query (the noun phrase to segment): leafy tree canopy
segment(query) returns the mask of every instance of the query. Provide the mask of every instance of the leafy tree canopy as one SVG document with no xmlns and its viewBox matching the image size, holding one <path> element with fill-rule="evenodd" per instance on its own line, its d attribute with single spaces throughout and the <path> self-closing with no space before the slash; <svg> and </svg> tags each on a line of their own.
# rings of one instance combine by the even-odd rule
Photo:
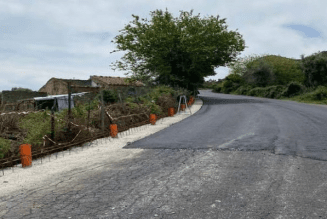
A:
<svg viewBox="0 0 327 219">
<path fill-rule="evenodd" d="M 118 49 L 111 52 L 128 51 L 121 59 L 125 62 L 117 61 L 111 65 L 113 70 L 131 70 L 124 75 L 133 74 L 129 80 L 137 79 L 143 81 L 155 81 L 160 84 L 173 85 L 177 85 L 191 90 L 195 87 L 204 82 L 204 77 L 217 75 L 214 71 L 214 67 L 224 66 L 235 59 L 239 52 L 245 50 L 245 42 L 239 33 L 232 31 L 227 32 L 227 25 L 223 26 L 226 19 L 219 20 L 219 16 L 200 19 L 200 16 L 192 16 L 193 9 L 190 13 L 181 11 L 179 18 L 173 18 L 166 8 L 165 14 L 161 10 L 151 11 L 152 20 L 148 21 L 143 18 L 141 23 L 139 16 L 133 15 L 134 19 L 130 24 L 126 25 L 121 34 L 115 37 L 113 42 L 117 44 Z"/>
<path fill-rule="evenodd" d="M 28 88 L 26 88 L 18 87 L 20 88 L 16 87 L 14 87 L 13 86 L 12 91 L 25 91 L 32 92 L 34 91 Z"/>
<path fill-rule="evenodd" d="M 261 55 L 255 55 L 243 57 L 241 59 L 241 57 L 234 61 L 227 64 L 227 66 L 231 69 L 229 72 L 229 74 L 236 74 L 242 76 L 252 64 L 255 61 L 263 57 L 268 55 L 269 54 L 265 54 Z"/>
</svg>

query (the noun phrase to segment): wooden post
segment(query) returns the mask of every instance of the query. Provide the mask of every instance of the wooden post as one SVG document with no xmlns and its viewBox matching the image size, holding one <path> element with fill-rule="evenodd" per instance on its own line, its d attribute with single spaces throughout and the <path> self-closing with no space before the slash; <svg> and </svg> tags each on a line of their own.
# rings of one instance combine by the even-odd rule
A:
<svg viewBox="0 0 327 219">
<path fill-rule="evenodd" d="M 118 93 L 120 100 L 121 104 L 125 112 L 125 108 L 120 94 L 121 94 L 121 91 L 119 89 L 119 95 Z"/>
<path fill-rule="evenodd" d="M 100 93 L 101 91 L 101 127 L 103 133 L 104 131 L 104 109 L 103 94 L 103 89 L 101 89 Z"/>
<path fill-rule="evenodd" d="M 71 123 L 71 82 L 68 82 L 68 130 L 70 130 L 71 126 L 70 121 Z"/>
<path fill-rule="evenodd" d="M 51 114 L 51 139 L 54 140 L 54 110 L 52 107 Z M 52 143 L 50 140 L 50 145 L 52 145 Z"/>
<path fill-rule="evenodd" d="M 90 100 L 89 98 L 89 102 L 88 115 L 87 128 L 88 129 L 89 128 L 89 124 L 90 114 Z"/>
</svg>

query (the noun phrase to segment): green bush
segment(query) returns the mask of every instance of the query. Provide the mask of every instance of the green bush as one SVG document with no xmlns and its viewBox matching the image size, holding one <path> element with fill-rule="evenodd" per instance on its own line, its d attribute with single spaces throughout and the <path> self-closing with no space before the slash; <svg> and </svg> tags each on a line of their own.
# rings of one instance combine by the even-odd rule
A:
<svg viewBox="0 0 327 219">
<path fill-rule="evenodd" d="M 282 96 L 287 97 L 292 97 L 298 94 L 300 94 L 304 92 L 305 91 L 305 87 L 301 84 L 298 82 L 294 81 L 288 84 L 286 89 L 285 90 L 282 94 Z"/>
<path fill-rule="evenodd" d="M 229 74 L 225 79 L 222 84 L 222 88 L 221 88 L 220 92 L 226 93 L 230 93 L 236 90 L 241 86 L 245 84 L 245 80 L 239 75 L 235 74 Z"/>
<path fill-rule="evenodd" d="M 257 58 L 259 59 L 254 60 L 247 65 L 247 69 L 254 68 L 260 65 L 260 61 L 263 61 L 270 66 L 274 74 L 275 79 L 275 83 L 270 83 L 269 86 L 274 85 L 286 85 L 292 81 L 296 81 L 300 83 L 303 83 L 304 79 L 304 74 L 300 68 L 299 64 L 300 64 L 301 60 L 298 60 L 279 56 L 275 55 L 266 55 L 262 57 Z"/>
<path fill-rule="evenodd" d="M 10 150 L 11 146 L 11 142 L 9 140 L 2 138 L 0 138 L 0 159 L 4 158 L 5 154 Z"/>
<path fill-rule="evenodd" d="M 47 110 L 43 112 L 41 112 L 28 114 L 18 122 L 19 127 L 27 132 L 27 136 L 26 137 L 21 144 L 26 143 L 33 145 L 38 144 L 43 144 L 43 135 L 51 135 L 51 110 Z M 89 107 L 90 110 L 97 109 L 97 101 L 95 100 L 91 102 L 90 107 L 86 104 L 77 106 L 71 109 L 72 117 L 75 118 L 80 118 L 86 120 L 87 118 L 87 111 Z M 56 112 L 55 115 L 57 119 L 54 120 L 55 132 L 64 130 L 67 125 L 67 119 L 68 109 L 64 109 L 59 112 Z"/>
<path fill-rule="evenodd" d="M 133 97 L 129 97 L 125 99 L 125 102 L 129 104 L 129 107 L 132 109 L 140 107 L 137 105 L 139 104 L 134 103 L 135 99 Z M 137 98 L 140 100 L 141 102 L 141 98 Z M 143 98 L 142 98 L 143 100 L 145 99 Z"/>
<path fill-rule="evenodd" d="M 188 91 L 184 89 L 175 90 L 172 88 L 164 85 L 160 85 L 151 90 L 148 94 L 138 97 L 141 102 L 148 108 L 150 109 L 150 113 L 153 114 L 160 115 L 163 113 L 159 105 L 157 105 L 159 97 L 163 95 L 168 95 L 173 97 L 177 97 L 177 96 L 182 94 L 187 96 L 188 99 L 190 95 L 190 91 Z M 133 98 L 126 98 L 126 100 L 125 101 L 129 103 L 132 108 L 137 106 L 138 105 L 133 105 Z"/>
<path fill-rule="evenodd" d="M 244 85 L 245 81 L 240 75 L 235 74 L 231 74 L 229 75 L 224 79 L 230 81 L 236 84 L 243 85 Z"/>
<path fill-rule="evenodd" d="M 87 119 L 88 111 L 89 110 L 94 110 L 98 109 L 99 101 L 100 100 L 95 99 L 94 100 L 90 102 L 90 105 L 87 103 L 76 106 L 73 106 L 75 107 L 71 109 L 71 111 L 73 118 Z M 57 114 L 58 116 L 58 118 L 64 119 L 65 117 L 68 113 L 68 109 L 64 109 L 60 111 L 61 112 Z"/>
<path fill-rule="evenodd" d="M 103 90 L 103 100 L 105 104 L 109 103 L 118 102 L 119 100 L 118 92 L 115 90 Z M 101 100 L 101 95 L 102 94 L 98 93 L 95 98 L 96 99 Z"/>
<path fill-rule="evenodd" d="M 43 136 L 47 134 L 47 135 L 51 133 L 50 120 L 50 116 L 45 113 L 47 113 L 51 114 L 49 110 L 46 111 L 37 113 L 31 113 L 27 115 L 19 121 L 19 127 L 24 130 L 27 131 L 27 135 L 24 139 L 22 143 L 25 143 L 33 145 L 36 144 L 42 144 L 43 142 Z"/>
<path fill-rule="evenodd" d="M 221 92 L 222 88 L 222 87 L 218 85 L 214 85 L 216 86 L 213 86 L 213 92 L 221 93 L 222 91 Z"/>
<path fill-rule="evenodd" d="M 234 93 L 234 94 L 243 95 L 247 95 L 247 93 L 253 88 L 250 86 L 240 86 Z"/>
<path fill-rule="evenodd" d="M 266 92 L 265 97 L 269 98 L 278 99 L 282 96 L 283 91 L 285 90 L 285 86 L 280 85 L 276 85 L 274 86 L 270 86 L 265 88 Z"/>
<path fill-rule="evenodd" d="M 246 83 L 256 87 L 264 87 L 275 84 L 276 79 L 275 74 L 273 70 L 273 67 L 268 63 L 261 59 L 260 59 L 256 65 L 252 64 L 250 68 L 246 70 L 242 77 L 245 81 Z"/>
<path fill-rule="evenodd" d="M 222 84 L 222 87 L 221 92 L 227 94 L 231 92 L 233 89 L 234 91 L 233 87 L 234 89 L 233 84 L 233 82 L 229 80 L 225 80 Z"/>
<path fill-rule="evenodd" d="M 322 100 L 327 99 L 327 87 L 323 86 L 318 86 L 316 90 L 315 91 L 311 93 L 311 98 L 314 100 Z"/>
<path fill-rule="evenodd" d="M 282 95 L 282 93 L 285 89 L 285 87 L 281 85 L 273 85 L 275 86 L 264 87 L 248 88 L 249 89 L 247 93 L 247 95 L 251 96 L 255 96 L 268 98 L 272 98 L 277 99 L 281 97 Z"/>
<path fill-rule="evenodd" d="M 305 76 L 304 85 L 307 87 L 316 87 L 320 85 L 324 85 L 327 84 L 327 56 L 325 52 L 320 52 L 322 53 L 315 53 L 305 58 L 304 59 L 304 55 L 301 55 L 301 61 L 299 66 L 302 71 L 304 72 Z"/>
<path fill-rule="evenodd" d="M 247 95 L 251 96 L 264 97 L 265 97 L 266 89 L 266 88 L 257 87 L 255 88 L 254 88 L 248 91 Z"/>
<path fill-rule="evenodd" d="M 174 91 L 174 89 L 170 87 L 163 85 L 161 85 L 156 87 L 147 95 L 146 96 L 147 98 L 152 101 L 157 102 L 159 97 L 163 94 L 166 94 L 174 96 L 175 95 L 179 92 L 178 91 Z"/>
</svg>

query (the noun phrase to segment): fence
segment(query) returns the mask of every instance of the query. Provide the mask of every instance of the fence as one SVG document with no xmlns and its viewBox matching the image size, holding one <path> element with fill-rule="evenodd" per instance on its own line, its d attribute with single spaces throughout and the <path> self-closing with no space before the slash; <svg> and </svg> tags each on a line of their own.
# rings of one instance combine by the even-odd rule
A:
<svg viewBox="0 0 327 219">
<path fill-rule="evenodd" d="M 32 153 L 33 159 L 41 158 L 60 151 L 100 138 L 109 137 L 111 133 L 110 124 L 117 124 L 118 132 L 120 132 L 149 123 L 150 110 L 145 107 L 132 110 L 124 103 L 127 97 L 134 97 L 136 104 L 139 100 L 138 97 L 145 96 L 151 92 L 151 87 L 128 87 L 120 89 L 116 89 L 119 101 L 115 103 L 109 103 L 104 100 L 103 93 L 103 89 L 99 88 L 82 87 L 72 86 L 68 84 L 69 93 L 67 98 L 63 98 L 67 101 L 67 107 L 63 112 L 55 112 L 55 108 L 56 100 L 51 108 L 51 112 L 43 110 L 24 112 L 10 112 L 13 113 L 37 113 L 42 112 L 50 118 L 50 135 L 46 134 L 43 137 L 43 144 L 33 144 Z M 2 168 L 11 167 L 20 163 L 20 156 L 10 157 L 5 159 L 1 159 L 0 165 Z M 88 89 L 88 92 L 81 96 L 75 96 L 73 102 L 76 109 L 73 116 L 71 103 L 72 93 L 80 92 Z M 87 111 L 87 115 L 81 118 L 74 116 L 81 110 L 83 105 Z M 184 92 L 177 92 L 172 96 L 175 99 Z M 168 116 L 168 112 L 156 117 L 160 119 Z M 176 105 L 173 106 L 176 112 L 178 102 L 175 101 Z"/>
</svg>

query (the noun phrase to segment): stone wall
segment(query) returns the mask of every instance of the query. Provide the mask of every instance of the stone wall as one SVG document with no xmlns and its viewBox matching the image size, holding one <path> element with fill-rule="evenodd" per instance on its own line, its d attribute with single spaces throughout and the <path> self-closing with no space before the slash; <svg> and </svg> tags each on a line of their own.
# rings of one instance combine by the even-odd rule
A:
<svg viewBox="0 0 327 219">
<path fill-rule="evenodd" d="M 54 79 L 50 79 L 45 86 L 46 87 L 42 87 L 39 91 L 41 92 L 45 92 L 49 94 L 50 95 L 54 95 L 67 94 L 68 92 L 67 84 L 64 81 L 53 78 Z"/>
<path fill-rule="evenodd" d="M 34 92 L 22 91 L 2 91 L 1 100 L 1 105 L 8 103 L 15 103 L 19 101 L 19 100 L 32 98 L 35 97 L 46 97 L 47 95 L 47 93 L 45 92 L 40 92 L 32 91 Z"/>
</svg>

